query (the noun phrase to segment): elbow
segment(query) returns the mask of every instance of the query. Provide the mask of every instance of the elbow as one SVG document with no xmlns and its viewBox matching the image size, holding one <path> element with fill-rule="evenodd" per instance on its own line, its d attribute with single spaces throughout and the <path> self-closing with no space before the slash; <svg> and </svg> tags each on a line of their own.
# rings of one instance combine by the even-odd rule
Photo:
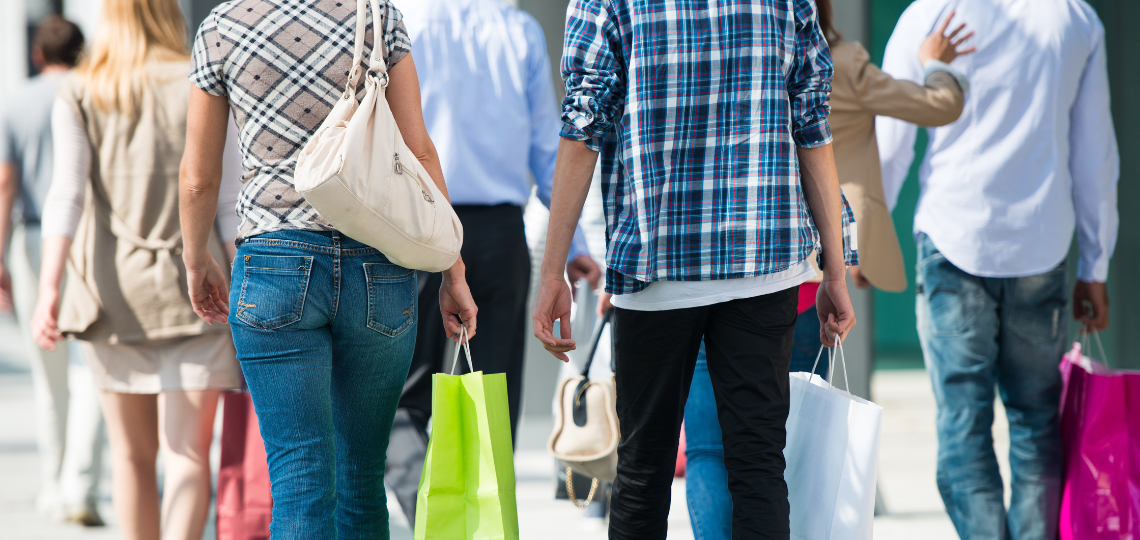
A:
<svg viewBox="0 0 1140 540">
<path fill-rule="evenodd" d="M 433 143 L 430 139 L 425 137 L 425 140 L 411 149 L 415 158 L 426 167 L 430 164 L 439 162 L 439 158 L 437 150 Z"/>
<path fill-rule="evenodd" d="M 940 127 L 948 125 L 958 120 L 964 111 L 964 95 L 960 92 L 954 92 L 942 96 L 932 101 L 930 109 L 931 114 L 925 127 Z"/>
</svg>

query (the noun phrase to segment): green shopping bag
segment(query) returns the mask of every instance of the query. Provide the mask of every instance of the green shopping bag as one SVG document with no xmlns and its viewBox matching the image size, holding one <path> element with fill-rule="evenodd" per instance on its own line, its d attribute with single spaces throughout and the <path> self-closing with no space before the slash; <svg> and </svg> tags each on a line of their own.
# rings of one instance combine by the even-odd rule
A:
<svg viewBox="0 0 1140 540">
<path fill-rule="evenodd" d="M 472 373 L 460 376 L 440 374 L 433 375 L 432 429 L 419 487 L 414 529 L 416 540 L 515 540 L 519 539 L 512 444 L 505 374 L 486 375 L 473 369 L 469 348 L 463 344 Z M 458 364 L 459 346 L 457 346 L 454 364 Z"/>
</svg>

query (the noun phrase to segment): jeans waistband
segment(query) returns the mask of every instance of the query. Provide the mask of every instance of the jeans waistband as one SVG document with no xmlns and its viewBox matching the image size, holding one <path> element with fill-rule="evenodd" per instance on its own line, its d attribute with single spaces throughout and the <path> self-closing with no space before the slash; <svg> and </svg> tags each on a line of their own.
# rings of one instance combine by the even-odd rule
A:
<svg viewBox="0 0 1140 540">
<path fill-rule="evenodd" d="M 257 245 L 287 247 L 331 255 L 356 255 L 379 254 L 380 252 L 374 248 L 335 231 L 282 230 L 265 233 L 243 239 L 238 245 Z"/>
</svg>

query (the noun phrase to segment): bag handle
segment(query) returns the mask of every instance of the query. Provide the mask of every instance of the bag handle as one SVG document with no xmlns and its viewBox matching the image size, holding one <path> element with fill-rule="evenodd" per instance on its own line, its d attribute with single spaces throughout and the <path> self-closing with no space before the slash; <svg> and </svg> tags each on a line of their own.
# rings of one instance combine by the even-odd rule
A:
<svg viewBox="0 0 1140 540">
<path fill-rule="evenodd" d="M 451 375 L 455 375 L 461 347 L 465 351 L 467 362 L 470 368 L 470 372 L 474 373 L 475 371 L 473 367 L 472 358 L 469 346 L 469 340 L 465 326 L 461 326 L 461 332 L 460 336 L 461 340 L 460 344 L 456 344 L 451 373 Z"/>
<path fill-rule="evenodd" d="M 837 355 L 842 363 L 845 383 L 845 391 L 849 397 L 851 396 L 846 366 L 845 357 L 842 346 L 842 342 L 836 334 L 833 349 L 837 349 Z M 828 349 L 829 379 L 825 379 L 831 390 L 835 389 L 833 382 L 835 371 L 835 365 L 832 349 Z M 812 375 L 814 373 L 824 350 L 828 348 L 822 345 L 811 370 Z"/>
<path fill-rule="evenodd" d="M 1081 338 L 1081 348 L 1082 352 L 1088 350 L 1089 338 L 1090 334 L 1092 335 L 1098 347 L 1101 356 L 1101 360 L 1104 365 L 1109 366 L 1107 355 L 1104 348 L 1098 331 L 1093 332 L 1089 332 L 1083 326 L 1079 333 Z"/>
<path fill-rule="evenodd" d="M 589 378 L 589 371 L 592 365 L 597 348 L 599 344 L 602 333 L 607 324 L 611 324 L 615 309 L 609 309 L 603 316 L 593 331 L 588 352 L 587 360 L 582 370 L 581 374 L 588 382 Z"/>
<path fill-rule="evenodd" d="M 357 0 L 357 14 L 354 46 L 353 65 L 342 99 L 354 98 L 357 85 L 361 71 L 361 65 L 363 58 L 363 50 L 365 43 L 365 36 L 367 13 L 365 0 Z M 380 26 L 381 16 L 378 0 L 368 0 L 373 14 L 373 32 L 374 42 L 369 61 L 369 76 L 375 70 L 383 76 L 382 88 L 388 85 L 388 76 L 383 56 L 379 51 L 384 46 L 384 33 Z"/>
</svg>

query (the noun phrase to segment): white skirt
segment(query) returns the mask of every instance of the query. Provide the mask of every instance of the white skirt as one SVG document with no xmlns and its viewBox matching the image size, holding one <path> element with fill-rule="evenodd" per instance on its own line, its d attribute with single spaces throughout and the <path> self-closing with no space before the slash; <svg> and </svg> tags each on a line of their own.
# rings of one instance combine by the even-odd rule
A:
<svg viewBox="0 0 1140 540">
<path fill-rule="evenodd" d="M 83 356 L 93 372 L 95 386 L 101 390 L 120 393 L 149 394 L 178 390 L 191 391 L 213 389 L 228 390 L 241 388 L 243 380 L 230 332 L 221 332 L 196 336 L 127 343 L 109 343 L 78 340 Z"/>
</svg>

